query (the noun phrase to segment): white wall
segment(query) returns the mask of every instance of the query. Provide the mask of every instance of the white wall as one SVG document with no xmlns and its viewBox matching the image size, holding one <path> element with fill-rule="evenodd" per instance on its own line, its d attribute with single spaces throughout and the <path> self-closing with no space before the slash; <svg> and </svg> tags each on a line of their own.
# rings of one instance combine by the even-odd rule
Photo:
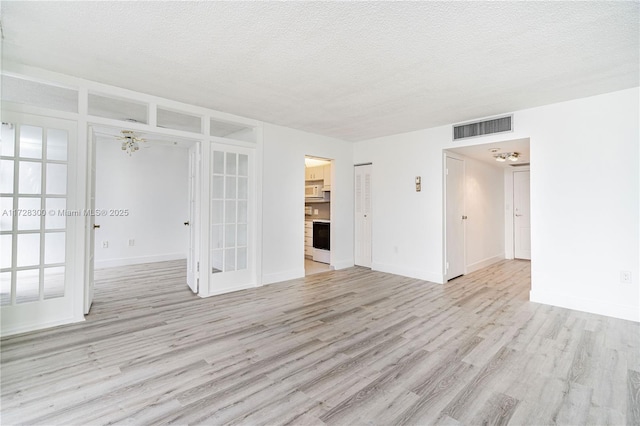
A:
<svg viewBox="0 0 640 426">
<path fill-rule="evenodd" d="M 466 253 L 466 272 L 469 273 L 487 266 L 505 258 L 504 244 L 505 220 L 504 174 L 503 169 L 491 166 L 468 157 L 462 157 L 465 162 L 465 214 L 468 218 L 465 225 Z"/>
<path fill-rule="evenodd" d="M 354 163 L 372 162 L 374 171 L 373 202 L 373 268 L 443 283 L 442 149 L 529 137 L 531 146 L 532 287 L 531 300 L 640 322 L 639 259 L 640 252 L 639 225 L 639 88 L 617 92 L 515 112 L 514 117 L 515 132 L 505 134 L 476 138 L 460 143 L 451 142 L 451 125 L 355 143 Z M 632 271 L 633 284 L 620 284 L 620 270 Z M 415 193 L 412 189 L 413 177 L 422 174 L 423 192 Z"/>
<path fill-rule="evenodd" d="M 267 284 L 304 276 L 304 213 L 305 155 L 333 159 L 333 168 L 331 201 L 331 265 L 338 269 L 353 266 L 353 145 L 344 141 L 265 123 L 263 128 L 262 227 L 263 231 L 262 258 L 262 283 Z"/>
<path fill-rule="evenodd" d="M 99 138 L 96 144 L 96 209 L 129 209 L 129 215 L 124 217 L 98 217 L 95 222 L 102 227 L 96 230 L 96 246 L 95 251 L 96 267 L 106 267 L 186 258 L 188 247 L 188 227 L 183 224 L 188 218 L 188 151 L 182 148 L 149 144 L 149 148 L 142 148 L 130 156 L 121 150 L 120 144 L 116 141 Z M 134 247 L 128 245 L 128 239 L 135 239 Z M 108 248 L 103 248 L 103 241 L 108 241 Z"/>
</svg>

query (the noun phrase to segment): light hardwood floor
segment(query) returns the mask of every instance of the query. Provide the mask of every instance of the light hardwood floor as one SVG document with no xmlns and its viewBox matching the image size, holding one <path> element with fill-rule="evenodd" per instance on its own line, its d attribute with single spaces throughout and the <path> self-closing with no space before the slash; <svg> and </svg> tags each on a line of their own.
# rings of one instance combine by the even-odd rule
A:
<svg viewBox="0 0 640 426">
<path fill-rule="evenodd" d="M 528 302 L 530 266 L 527 261 L 505 261 L 442 285 L 356 268 L 328 272 L 256 289 L 202 299 L 191 294 L 184 284 L 185 264 L 178 261 L 99 271 L 94 307 L 84 323 L 2 339 L 2 424 L 199 424 L 421 424 L 640 424 L 640 324 Z"/>
</svg>

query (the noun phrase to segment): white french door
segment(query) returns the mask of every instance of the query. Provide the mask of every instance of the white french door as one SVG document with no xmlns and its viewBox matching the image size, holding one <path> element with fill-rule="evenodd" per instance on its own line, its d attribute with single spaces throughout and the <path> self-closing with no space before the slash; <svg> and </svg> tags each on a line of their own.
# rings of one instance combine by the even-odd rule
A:
<svg viewBox="0 0 640 426">
<path fill-rule="evenodd" d="M 194 293 L 198 293 L 199 289 L 199 280 L 198 275 L 199 269 L 198 246 L 199 242 L 198 233 L 198 218 L 196 217 L 198 210 L 196 193 L 197 195 L 199 188 L 199 148 L 200 144 L 196 144 L 189 149 L 189 190 L 188 199 L 189 219 L 187 224 L 189 227 L 189 242 L 187 264 L 187 284 Z"/>
<path fill-rule="evenodd" d="M 74 238 L 77 226 L 83 226 L 85 218 L 77 210 L 75 188 L 76 176 L 75 148 L 77 127 L 76 123 L 64 120 L 3 112 L 0 155 L 0 236 L 2 252 L 0 263 L 0 301 L 2 313 L 2 333 L 11 333 L 24 331 L 47 324 L 53 325 L 72 321 L 77 315 L 74 298 L 76 291 L 72 285 L 72 278 L 74 271 Z"/>
<path fill-rule="evenodd" d="M 254 149 L 222 144 L 211 144 L 210 217 L 210 295 L 256 285 L 255 237 L 256 207 L 255 202 L 256 186 L 255 182 Z"/>
<path fill-rule="evenodd" d="M 94 272 L 95 268 L 95 234 L 96 230 L 100 225 L 95 223 L 95 216 L 92 214 L 87 217 L 85 233 L 86 237 L 86 249 L 88 252 L 86 257 L 85 272 L 84 311 L 85 315 L 89 313 L 93 300 L 95 284 Z M 95 211 L 96 167 L 96 140 L 93 128 L 89 128 L 88 135 L 88 156 L 89 160 L 87 196 L 89 203 L 88 207 L 91 213 Z"/>
<path fill-rule="evenodd" d="M 355 265 L 371 268 L 372 258 L 372 215 L 371 194 L 372 164 L 355 166 L 354 185 L 354 191 L 355 201 L 354 205 L 355 221 L 355 246 L 354 261 Z"/>
</svg>

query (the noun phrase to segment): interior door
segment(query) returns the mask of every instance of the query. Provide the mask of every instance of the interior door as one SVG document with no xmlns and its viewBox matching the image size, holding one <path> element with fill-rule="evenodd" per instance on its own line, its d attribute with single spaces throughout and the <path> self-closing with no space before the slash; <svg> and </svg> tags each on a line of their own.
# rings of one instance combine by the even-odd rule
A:
<svg viewBox="0 0 640 426">
<path fill-rule="evenodd" d="M 446 212 L 445 220 L 446 222 L 446 247 L 445 276 L 448 281 L 465 273 L 465 221 L 466 217 L 464 214 L 464 162 L 458 159 L 446 156 L 446 166 L 445 171 L 446 175 L 445 184 Z"/>
<path fill-rule="evenodd" d="M 518 171 L 513 173 L 514 185 L 514 257 L 520 259 L 531 260 L 531 236 L 530 213 L 530 171 Z"/>
<path fill-rule="evenodd" d="M 197 248 L 199 243 L 197 230 L 198 224 L 197 215 L 196 195 L 198 191 L 199 169 L 199 143 L 189 148 L 189 186 L 188 190 L 189 210 L 189 219 L 186 224 L 189 228 L 189 241 L 187 265 L 187 284 L 194 293 L 197 293 L 199 289 L 199 281 L 198 277 L 199 265 L 199 259 L 197 255 Z"/>
<path fill-rule="evenodd" d="M 367 267 L 371 268 L 372 258 L 372 211 L 371 196 L 372 174 L 372 164 L 360 165 L 355 167 L 354 186 L 355 204 L 354 208 L 355 214 L 355 250 L 354 263 L 359 266 Z"/>
<path fill-rule="evenodd" d="M 256 193 L 254 149 L 222 144 L 212 144 L 211 156 L 210 211 L 210 293 L 219 293 L 254 286 L 257 281 L 255 253 L 256 229 Z"/>
<path fill-rule="evenodd" d="M 86 224 L 87 246 L 88 253 L 85 271 L 84 314 L 87 315 L 90 311 L 94 295 L 94 291 L 95 283 L 94 279 L 95 261 L 95 234 L 100 225 L 96 223 L 94 215 L 90 214 L 87 218 Z M 95 212 L 96 174 L 96 141 L 95 134 L 92 128 L 89 128 L 88 143 L 88 154 L 89 160 L 88 171 L 89 177 L 87 199 L 89 203 L 88 207 L 90 212 Z"/>
</svg>

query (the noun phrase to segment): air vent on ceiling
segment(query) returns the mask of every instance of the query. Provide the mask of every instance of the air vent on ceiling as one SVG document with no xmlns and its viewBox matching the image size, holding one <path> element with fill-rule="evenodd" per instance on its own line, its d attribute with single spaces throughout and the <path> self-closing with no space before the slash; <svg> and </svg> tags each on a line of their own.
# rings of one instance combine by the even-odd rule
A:
<svg viewBox="0 0 640 426">
<path fill-rule="evenodd" d="M 453 140 L 457 140 L 479 136 L 504 132 L 509 132 L 513 130 L 512 123 L 512 114 L 507 116 L 492 119 L 462 124 L 453 126 Z"/>
<path fill-rule="evenodd" d="M 509 166 L 514 167 L 519 167 L 528 166 L 531 164 L 529 163 L 518 163 L 514 164 L 509 164 Z"/>
</svg>

